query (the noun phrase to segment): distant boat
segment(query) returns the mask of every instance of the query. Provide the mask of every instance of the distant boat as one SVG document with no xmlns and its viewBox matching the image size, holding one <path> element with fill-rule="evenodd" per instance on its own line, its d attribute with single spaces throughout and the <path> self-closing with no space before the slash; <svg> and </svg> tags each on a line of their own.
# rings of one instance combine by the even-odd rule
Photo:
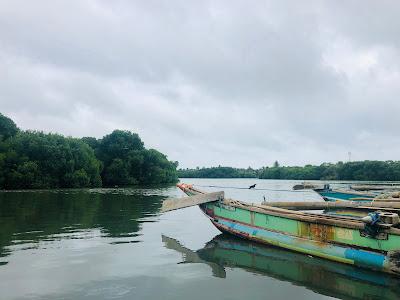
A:
<svg viewBox="0 0 400 300">
<path fill-rule="evenodd" d="M 399 194 L 398 192 L 394 192 L 395 189 L 390 190 L 382 189 L 375 189 L 359 191 L 351 189 L 332 189 L 329 184 L 325 184 L 322 188 L 318 186 L 312 189 L 319 194 L 325 201 L 358 201 L 362 202 L 379 201 L 389 201 L 393 202 L 400 201 Z"/>
<path fill-rule="evenodd" d="M 317 209 L 324 207 L 350 207 L 354 210 L 358 207 L 365 212 L 366 218 L 332 215 L 326 215 L 301 211 L 268 205 L 258 205 L 224 198 L 224 192 L 205 193 L 186 184 L 179 184 L 178 187 L 185 193 L 191 197 L 176 199 L 165 200 L 161 211 L 167 211 L 197 205 L 210 220 L 220 231 L 232 234 L 247 239 L 343 263 L 389 273 L 400 276 L 400 239 L 399 216 L 391 210 L 397 211 L 400 207 L 400 203 L 379 203 L 379 207 L 386 207 L 387 211 L 383 212 L 377 212 L 376 204 L 369 202 L 365 204 L 352 202 L 336 203 L 300 203 L 302 208 Z M 288 206 L 298 206 L 299 202 L 288 202 L 281 204 Z"/>
<path fill-rule="evenodd" d="M 380 194 L 381 193 L 361 192 L 342 189 L 332 189 L 329 184 L 325 184 L 323 188 L 314 188 L 313 190 L 319 194 L 325 201 L 373 201 L 374 198 Z"/>
<path fill-rule="evenodd" d="M 165 247 L 182 254 L 183 259 L 182 263 L 205 264 L 211 268 L 213 276 L 220 278 L 226 278 L 227 274 L 225 268 L 239 268 L 254 274 L 268 276 L 278 280 L 287 281 L 297 285 L 303 286 L 320 294 L 348 299 L 379 299 L 398 300 L 400 293 L 400 279 L 381 273 L 332 262 L 309 256 L 233 237 L 229 235 L 222 234 L 215 237 L 199 250 L 193 251 L 183 246 L 179 241 L 166 236 L 162 236 Z"/>
</svg>

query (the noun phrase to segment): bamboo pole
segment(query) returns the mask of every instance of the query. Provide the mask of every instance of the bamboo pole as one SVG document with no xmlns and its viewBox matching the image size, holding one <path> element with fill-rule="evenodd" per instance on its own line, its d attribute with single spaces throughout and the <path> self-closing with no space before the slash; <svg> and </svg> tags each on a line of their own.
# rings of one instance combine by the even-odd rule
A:
<svg viewBox="0 0 400 300">
<path fill-rule="evenodd" d="M 292 209 L 305 210 L 313 210 L 335 208 L 358 208 L 378 210 L 379 209 L 400 209 L 400 202 L 368 202 L 346 201 L 339 201 L 337 202 L 268 202 L 262 205 L 284 208 Z"/>
<path fill-rule="evenodd" d="M 400 203 L 400 198 L 374 198 L 373 201 L 376 202 L 387 202 L 396 203 Z"/>
</svg>

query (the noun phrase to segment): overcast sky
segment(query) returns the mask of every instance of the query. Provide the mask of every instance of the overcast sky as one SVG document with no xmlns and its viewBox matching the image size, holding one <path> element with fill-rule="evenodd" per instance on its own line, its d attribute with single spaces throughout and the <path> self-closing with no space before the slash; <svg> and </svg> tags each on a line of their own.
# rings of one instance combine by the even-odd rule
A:
<svg viewBox="0 0 400 300">
<path fill-rule="evenodd" d="M 382 160 L 400 160 L 399 122 L 400 116 L 400 1 L 219 1 L 56 1 L 36 1 L 0 0 L 0 112 L 13 118 L 20 128 L 56 132 L 77 137 L 94 136 L 99 138 L 115 129 L 127 129 L 138 133 L 147 147 L 159 149 L 172 160 L 178 160 L 181 167 L 224 165 L 240 167 L 271 165 L 276 159 L 284 165 L 345 161 L 351 151 L 353 160 L 375 159 Z"/>
</svg>

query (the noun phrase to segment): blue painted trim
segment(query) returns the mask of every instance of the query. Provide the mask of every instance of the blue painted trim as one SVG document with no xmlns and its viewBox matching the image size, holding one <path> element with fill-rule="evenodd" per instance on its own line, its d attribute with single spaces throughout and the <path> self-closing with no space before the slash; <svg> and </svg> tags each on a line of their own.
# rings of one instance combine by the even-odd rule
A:
<svg viewBox="0 0 400 300">
<path fill-rule="evenodd" d="M 239 223 L 232 222 L 227 220 L 218 218 L 218 224 L 220 224 L 227 228 L 249 236 L 250 238 L 254 238 L 265 242 L 266 243 L 293 250 L 304 253 L 318 256 L 336 261 L 343 262 L 374 269 L 383 270 L 385 265 L 385 255 L 380 253 L 336 245 L 334 244 L 317 242 L 312 240 L 301 238 L 280 233 L 252 227 L 251 225 L 246 225 Z"/>
<path fill-rule="evenodd" d="M 386 257 L 384 255 L 366 251 L 361 251 L 356 249 L 350 248 L 349 248 L 345 250 L 345 257 L 350 259 L 353 260 L 356 265 L 365 266 L 369 266 L 375 268 L 379 266 L 383 267 L 384 263 Z"/>
<path fill-rule="evenodd" d="M 375 284 L 383 285 L 387 285 L 388 277 L 384 276 L 380 273 L 375 272 L 367 270 L 360 269 L 355 271 L 352 266 L 344 266 L 336 262 L 330 262 L 324 264 L 324 268 L 332 272 L 343 275 L 353 278 L 365 281 Z M 238 242 L 226 241 L 218 241 L 218 246 L 228 250 L 234 250 L 247 253 L 253 255 L 270 258 L 289 261 L 292 257 L 286 253 L 284 249 L 280 253 L 275 251 L 271 252 L 269 248 L 262 248 L 261 246 L 257 246 L 253 244 L 242 244 Z M 312 264 L 317 264 L 320 262 L 316 261 Z"/>
</svg>

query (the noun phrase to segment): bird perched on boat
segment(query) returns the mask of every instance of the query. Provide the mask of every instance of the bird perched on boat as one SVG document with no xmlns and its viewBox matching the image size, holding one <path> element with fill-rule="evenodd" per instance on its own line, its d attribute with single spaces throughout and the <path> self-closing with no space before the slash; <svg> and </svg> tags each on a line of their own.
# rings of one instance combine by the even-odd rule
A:
<svg viewBox="0 0 400 300">
<path fill-rule="evenodd" d="M 252 184 L 254 185 L 249 186 L 249 189 L 254 189 L 256 185 L 257 184 Z"/>
</svg>

